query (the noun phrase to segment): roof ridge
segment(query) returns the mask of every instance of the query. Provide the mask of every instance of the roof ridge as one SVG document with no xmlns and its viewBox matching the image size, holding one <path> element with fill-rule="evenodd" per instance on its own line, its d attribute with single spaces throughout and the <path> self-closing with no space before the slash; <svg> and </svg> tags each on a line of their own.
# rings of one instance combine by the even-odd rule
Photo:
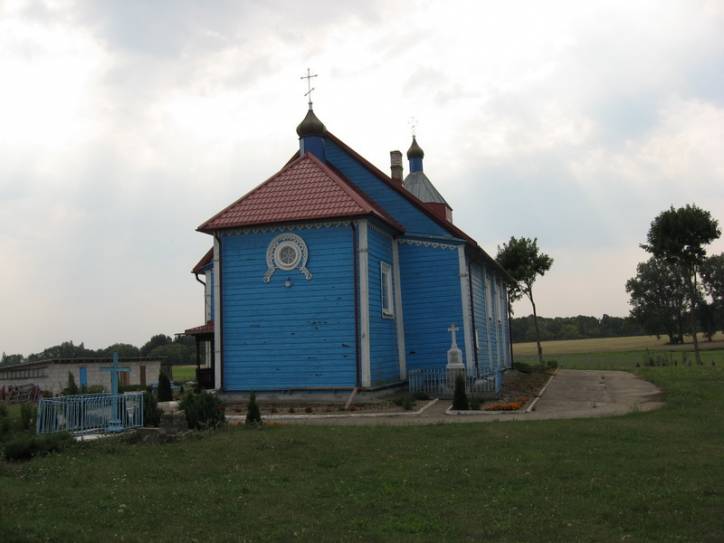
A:
<svg viewBox="0 0 724 543">
<path fill-rule="evenodd" d="M 328 130 L 324 133 L 324 137 L 341 146 L 345 151 L 349 153 L 373 174 L 395 191 L 408 200 L 432 220 L 444 228 L 450 233 L 463 239 L 476 249 L 480 251 L 486 258 L 503 272 L 506 276 L 510 277 L 507 271 L 478 244 L 476 240 L 459 228 L 448 221 L 445 221 L 435 215 L 427 208 L 423 202 L 403 188 L 399 187 L 392 182 L 391 178 L 352 148 Z"/>
</svg>

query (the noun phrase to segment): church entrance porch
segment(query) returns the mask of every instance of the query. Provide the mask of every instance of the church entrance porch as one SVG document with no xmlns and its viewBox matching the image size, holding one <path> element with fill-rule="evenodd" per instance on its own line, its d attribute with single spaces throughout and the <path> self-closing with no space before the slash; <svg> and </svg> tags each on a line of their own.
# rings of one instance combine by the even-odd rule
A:
<svg viewBox="0 0 724 543">
<path fill-rule="evenodd" d="M 207 324 L 186 330 L 185 335 L 194 337 L 196 348 L 196 380 L 200 387 L 204 389 L 215 389 L 215 370 L 214 351 L 213 347 L 214 343 L 214 322 L 210 320 Z"/>
</svg>

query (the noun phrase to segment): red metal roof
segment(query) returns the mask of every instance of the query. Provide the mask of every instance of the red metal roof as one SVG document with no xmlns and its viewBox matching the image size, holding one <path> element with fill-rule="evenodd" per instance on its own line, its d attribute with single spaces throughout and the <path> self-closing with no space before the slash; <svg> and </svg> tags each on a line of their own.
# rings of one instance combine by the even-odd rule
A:
<svg viewBox="0 0 724 543">
<path fill-rule="evenodd" d="M 192 273 L 196 274 L 200 274 L 207 265 L 212 261 L 213 257 L 213 246 L 197 263 L 192 270 Z"/>
<path fill-rule="evenodd" d="M 375 216 L 399 231 L 404 233 L 404 228 L 388 215 L 373 202 L 359 192 L 340 175 L 317 159 L 314 155 L 308 153 L 291 161 L 276 174 L 200 226 L 199 231 L 210 232 L 215 230 L 274 223 L 334 218 L 358 217 L 368 215 Z"/>
<path fill-rule="evenodd" d="M 199 326 L 185 330 L 185 335 L 191 335 L 214 334 L 214 321 L 212 320 L 203 325 Z"/>
</svg>

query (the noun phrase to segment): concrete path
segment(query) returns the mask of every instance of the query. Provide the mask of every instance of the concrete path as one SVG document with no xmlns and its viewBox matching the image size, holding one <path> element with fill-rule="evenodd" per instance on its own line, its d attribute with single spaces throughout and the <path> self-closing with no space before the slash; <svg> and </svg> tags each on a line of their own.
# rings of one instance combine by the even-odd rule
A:
<svg viewBox="0 0 724 543">
<path fill-rule="evenodd" d="M 421 425 L 447 423 L 476 423 L 483 422 L 564 419 L 621 415 L 634 411 L 650 411 L 663 406 L 662 392 L 653 384 L 627 372 L 618 371 L 570 370 L 559 370 L 550 382 L 543 395 L 530 413 L 491 414 L 487 412 L 473 415 L 449 415 L 445 413 L 450 404 L 450 400 L 440 400 L 419 416 L 401 416 L 357 417 L 326 419 L 299 419 L 274 421 L 283 424 L 348 425 Z"/>
</svg>

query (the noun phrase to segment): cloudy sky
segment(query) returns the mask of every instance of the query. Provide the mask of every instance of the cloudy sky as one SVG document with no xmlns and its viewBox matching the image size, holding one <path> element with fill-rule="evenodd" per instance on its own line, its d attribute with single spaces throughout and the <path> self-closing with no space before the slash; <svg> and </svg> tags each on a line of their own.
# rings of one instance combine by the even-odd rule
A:
<svg viewBox="0 0 724 543">
<path fill-rule="evenodd" d="M 212 241 L 194 230 L 201 222 L 280 168 L 298 146 L 294 129 L 306 111 L 301 76 L 309 65 L 316 73 L 315 110 L 331 131 L 387 172 L 390 150 L 409 146 L 409 118 L 416 117 L 427 173 L 454 208 L 455 221 L 491 252 L 511 235 L 537 237 L 556 264 L 536 285 L 542 315 L 628 314 L 624 283 L 644 254 L 638 247 L 652 218 L 667 206 L 696 202 L 724 223 L 724 6 L 718 1 L 563 2 L 265 1 L 196 1 L 23 2 L 0 0 L 0 254 L 3 259 L 0 287 L 0 351 L 27 353 L 69 339 L 97 348 L 119 341 L 141 344 L 154 332 L 174 333 L 203 322 L 202 290 L 189 271 Z M 520 302 L 515 313 L 528 314 L 530 306 Z M 724 251 L 721 240 L 711 250 Z"/>
</svg>

